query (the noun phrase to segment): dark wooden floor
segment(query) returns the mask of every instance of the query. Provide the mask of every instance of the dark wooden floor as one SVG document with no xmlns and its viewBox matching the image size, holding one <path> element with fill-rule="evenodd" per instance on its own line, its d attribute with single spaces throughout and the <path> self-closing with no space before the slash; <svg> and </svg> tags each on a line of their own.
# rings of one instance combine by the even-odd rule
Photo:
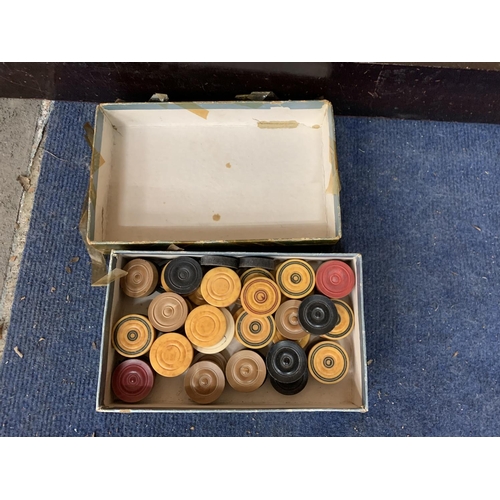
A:
<svg viewBox="0 0 500 500">
<path fill-rule="evenodd" d="M 167 93 L 171 101 L 212 100 L 233 100 L 237 94 L 273 90 L 279 100 L 325 98 L 332 102 L 337 115 L 376 116 L 412 119 L 500 123 L 500 63 L 247 63 L 0 63 L 0 97 L 28 98 L 99 102 L 113 102 L 118 100 L 146 102 L 155 92 Z"/>
</svg>

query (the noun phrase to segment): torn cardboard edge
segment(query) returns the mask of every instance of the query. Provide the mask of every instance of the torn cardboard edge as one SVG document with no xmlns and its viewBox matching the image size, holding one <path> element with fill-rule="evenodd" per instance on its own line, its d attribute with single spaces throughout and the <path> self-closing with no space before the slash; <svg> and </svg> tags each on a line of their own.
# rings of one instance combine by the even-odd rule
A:
<svg viewBox="0 0 500 500">
<path fill-rule="evenodd" d="M 334 195 L 339 195 L 341 188 L 339 175 L 338 170 L 337 156 L 336 151 L 334 147 L 330 146 L 330 162 L 332 166 L 332 171 L 330 176 L 328 185 L 325 191 L 326 193 Z"/>
</svg>

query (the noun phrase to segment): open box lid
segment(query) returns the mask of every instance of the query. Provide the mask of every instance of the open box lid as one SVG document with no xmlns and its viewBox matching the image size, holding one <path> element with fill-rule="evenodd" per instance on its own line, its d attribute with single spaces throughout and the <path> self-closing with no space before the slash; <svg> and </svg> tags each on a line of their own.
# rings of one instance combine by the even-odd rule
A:
<svg viewBox="0 0 500 500">
<path fill-rule="evenodd" d="M 182 244 L 259 243 L 335 243 L 341 236 L 339 188 L 332 103 L 321 101 L 137 103 L 98 104 L 95 121 L 87 233 L 89 244 L 102 251 Z"/>
</svg>

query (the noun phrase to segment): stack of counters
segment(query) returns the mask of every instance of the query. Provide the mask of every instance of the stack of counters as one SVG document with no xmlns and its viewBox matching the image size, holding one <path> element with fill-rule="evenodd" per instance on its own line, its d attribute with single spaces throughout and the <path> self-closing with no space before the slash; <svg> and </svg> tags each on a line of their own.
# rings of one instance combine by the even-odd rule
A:
<svg viewBox="0 0 500 500">
<path fill-rule="evenodd" d="M 120 286 L 123 292 L 126 295 L 133 298 L 145 297 L 151 295 L 156 289 L 158 285 L 158 271 L 155 265 L 147 260 L 138 258 L 130 261 L 123 268 L 128 274 L 120 279 Z"/>
<path fill-rule="evenodd" d="M 300 299 L 306 297 L 314 291 L 315 283 L 315 276 L 313 268 L 305 261 L 298 259 L 289 259 L 278 266 L 276 273 L 276 281 L 282 294 L 291 299 Z"/>
<path fill-rule="evenodd" d="M 274 264 L 274 260 L 269 258 L 255 257 L 243 257 L 239 259 L 239 269 L 258 268 L 262 268 L 270 271 L 274 271 L 275 266 Z"/>
<path fill-rule="evenodd" d="M 199 352 L 194 356 L 193 365 L 201 361 L 209 361 L 215 363 L 224 373 L 226 367 L 227 361 L 226 357 L 221 352 L 212 354 L 207 354 Z"/>
<path fill-rule="evenodd" d="M 308 356 L 308 364 L 311 375 L 318 381 L 325 384 L 334 384 L 340 382 L 347 374 L 349 367 L 349 359 L 347 353 L 338 343 L 331 341 L 323 341 L 314 345 L 310 350 Z"/>
<path fill-rule="evenodd" d="M 225 267 L 233 269 L 238 269 L 239 265 L 238 259 L 233 257 L 223 256 L 206 255 L 201 257 L 200 262 L 201 265 L 207 267 Z"/>
<path fill-rule="evenodd" d="M 261 277 L 268 278 L 274 281 L 274 277 L 268 270 L 261 268 L 250 268 L 245 271 L 241 274 L 240 279 L 243 286 L 247 281 L 256 277 Z"/>
<path fill-rule="evenodd" d="M 256 316 L 248 314 L 245 310 L 237 316 L 235 328 L 236 337 L 241 344 L 250 349 L 260 349 L 270 344 L 272 341 L 276 328 L 275 321 L 273 316 Z"/>
<path fill-rule="evenodd" d="M 350 294 L 355 284 L 355 276 L 353 270 L 344 262 L 336 260 L 331 260 L 320 265 L 316 272 L 316 285 L 319 292 L 331 298 L 342 298 Z"/>
<path fill-rule="evenodd" d="M 193 293 L 200 286 L 203 275 L 201 266 L 196 260 L 190 257 L 177 257 L 168 263 L 162 270 L 162 286 L 164 282 L 169 291 L 182 295 L 188 295 Z"/>
<path fill-rule="evenodd" d="M 215 346 L 223 340 L 227 330 L 227 321 L 226 316 L 221 309 L 210 305 L 204 305 L 196 308 L 188 314 L 185 324 L 185 328 L 186 336 L 196 349 Z"/>
<path fill-rule="evenodd" d="M 204 299 L 202 294 L 201 293 L 201 289 L 199 286 L 193 293 L 188 295 L 187 297 L 195 306 L 199 306 L 207 304 L 207 303 Z"/>
<path fill-rule="evenodd" d="M 298 340 L 294 340 L 298 345 L 304 349 L 306 349 L 306 347 L 309 343 L 311 336 L 310 334 L 306 333 L 306 335 L 300 339 Z M 280 330 L 276 329 L 272 342 L 275 343 L 285 340 L 290 340 L 286 338 L 278 331 Z"/>
<path fill-rule="evenodd" d="M 338 313 L 338 321 L 336 325 L 332 331 L 321 336 L 324 338 L 331 340 L 339 340 L 347 337 L 353 331 L 354 325 L 354 315 L 353 311 L 349 305 L 345 302 L 337 299 L 332 299 Z"/>
<path fill-rule="evenodd" d="M 139 402 L 147 397 L 150 393 L 154 384 L 154 374 L 150 366 L 143 361 L 136 359 L 128 359 L 117 366 L 113 372 L 111 385 L 114 393 L 117 398 L 128 403 L 134 403 Z"/>
<path fill-rule="evenodd" d="M 262 357 L 254 351 L 250 350 L 240 350 L 231 356 L 226 367 L 226 375 L 227 381 L 231 387 L 237 391 L 246 393 L 255 391 L 262 386 L 266 378 L 266 366 Z"/>
<path fill-rule="evenodd" d="M 257 277 L 245 283 L 241 291 L 240 299 L 243 309 L 251 315 L 262 316 L 268 316 L 274 314 L 280 305 L 281 299 L 281 293 L 276 283 L 272 280 L 268 278 Z"/>
<path fill-rule="evenodd" d="M 284 395 L 290 396 L 295 395 L 299 393 L 306 387 L 309 376 L 307 368 L 302 377 L 295 382 L 291 383 L 283 383 L 271 377 L 270 376 L 270 381 L 273 388 L 278 392 Z"/>
<path fill-rule="evenodd" d="M 153 326 L 146 316 L 135 314 L 131 314 L 121 318 L 113 327 L 112 340 L 112 344 L 115 350 L 124 357 L 131 358 L 139 357 L 147 353 L 150 349 L 156 337 L 156 333 Z"/>
<path fill-rule="evenodd" d="M 235 331 L 235 324 L 234 319 L 230 312 L 225 308 L 218 309 L 223 313 L 226 321 L 226 329 L 224 334 L 222 338 L 219 342 L 212 346 L 204 346 L 194 345 L 197 351 L 208 354 L 212 354 L 221 352 L 227 348 L 232 341 L 234 337 Z"/>
<path fill-rule="evenodd" d="M 174 332 L 183 326 L 186 320 L 189 310 L 188 304 L 184 298 L 177 294 L 172 292 L 165 292 L 155 297 L 151 302 L 148 308 L 148 317 L 152 325 L 160 332 Z"/>
<path fill-rule="evenodd" d="M 278 382 L 282 384 L 293 384 L 304 378 L 307 371 L 307 357 L 305 352 L 296 342 L 285 340 L 272 345 L 266 357 L 266 366 L 270 377 Z"/>
<path fill-rule="evenodd" d="M 301 303 L 298 310 L 299 317 L 299 321 L 303 329 L 307 332 L 314 335 L 323 335 L 332 331 L 338 322 L 338 314 L 334 303 L 329 299 L 322 295 L 315 294 L 305 298 Z"/>
<path fill-rule="evenodd" d="M 227 268 L 219 267 L 210 270 L 206 273 L 201 282 L 201 294 L 204 300 L 210 305 L 218 307 L 228 307 L 238 300 L 241 290 L 241 284 L 238 276 L 235 271 Z"/>
<path fill-rule="evenodd" d="M 299 307 L 302 301 L 296 300 L 287 300 L 281 304 L 275 314 L 276 326 L 281 335 L 287 339 L 297 341 L 307 336 L 308 332 L 303 329 L 299 320 Z"/>
<path fill-rule="evenodd" d="M 191 364 L 194 354 L 192 345 L 184 336 L 177 333 L 165 333 L 156 340 L 151 347 L 149 355 L 152 368 L 160 375 L 166 377 L 175 377 L 185 372 Z"/>
<path fill-rule="evenodd" d="M 217 400 L 222 394 L 225 387 L 225 379 L 223 370 L 215 363 L 208 361 L 199 361 L 191 366 L 188 370 L 184 378 L 184 389 L 189 398 L 196 403 L 201 404 L 210 404 Z"/>
</svg>

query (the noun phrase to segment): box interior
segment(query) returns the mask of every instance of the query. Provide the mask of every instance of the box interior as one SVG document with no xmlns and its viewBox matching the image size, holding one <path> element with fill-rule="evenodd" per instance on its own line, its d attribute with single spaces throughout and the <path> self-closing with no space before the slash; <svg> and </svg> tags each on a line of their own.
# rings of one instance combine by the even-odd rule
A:
<svg viewBox="0 0 500 500">
<path fill-rule="evenodd" d="M 367 411 L 366 378 L 366 361 L 364 337 L 364 327 L 361 282 L 361 256 L 353 254 L 317 254 L 322 256 L 293 255 L 307 260 L 315 270 L 324 260 L 338 259 L 348 263 L 355 272 L 356 284 L 351 294 L 343 299 L 354 309 L 355 325 L 353 332 L 345 339 L 338 341 L 347 351 L 350 361 L 348 374 L 340 383 L 329 385 L 319 383 L 311 375 L 305 389 L 299 394 L 292 396 L 284 396 L 275 391 L 268 380 L 255 392 L 244 394 L 234 390 L 227 384 L 222 396 L 214 403 L 209 405 L 200 405 L 191 401 L 184 392 L 182 375 L 174 378 L 166 378 L 156 374 L 154 388 L 147 398 L 136 404 L 124 403 L 116 399 L 111 389 L 111 378 L 113 370 L 124 358 L 113 349 L 111 342 L 111 328 L 124 315 L 134 313 L 147 315 L 148 305 L 158 293 L 139 299 L 133 299 L 122 293 L 118 280 L 109 286 L 105 320 L 103 328 L 103 342 L 101 356 L 101 368 L 97 408 L 101 411 L 195 411 L 211 411 L 216 410 L 229 411 L 278 410 L 324 410 Z M 112 254 L 112 265 L 121 268 L 131 259 L 139 257 L 148 258 L 159 263 L 165 262 L 165 258 L 182 255 L 201 256 L 195 253 L 170 253 L 118 252 Z M 291 256 L 274 257 L 278 263 L 291 257 Z M 267 348 L 257 351 L 265 356 Z M 234 352 L 235 344 L 229 347 Z M 237 349 L 244 348 L 240 345 Z"/>
<path fill-rule="evenodd" d="M 340 235 L 340 215 L 333 115 L 329 101 L 291 101 L 270 103 L 164 103 L 100 105 L 97 110 L 94 154 L 100 154 L 99 167 L 92 180 L 95 191 L 95 202 L 89 223 L 89 238 L 92 244 L 108 242 L 118 245 L 146 242 L 197 242 L 271 240 L 336 240 Z"/>
</svg>

